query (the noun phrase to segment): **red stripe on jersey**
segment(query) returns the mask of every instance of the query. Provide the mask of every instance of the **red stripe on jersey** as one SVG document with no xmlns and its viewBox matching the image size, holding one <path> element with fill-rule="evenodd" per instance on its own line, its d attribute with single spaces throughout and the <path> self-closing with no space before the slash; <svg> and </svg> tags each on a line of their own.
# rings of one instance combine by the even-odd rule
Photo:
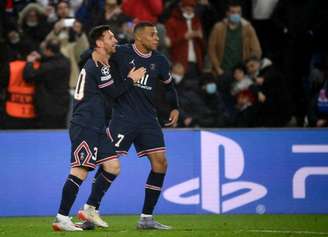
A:
<svg viewBox="0 0 328 237">
<path fill-rule="evenodd" d="M 160 148 L 155 148 L 142 151 L 141 151 L 137 153 L 138 157 L 145 156 L 143 155 L 151 154 L 159 152 L 165 152 L 166 150 L 166 148 L 164 147 L 158 147 Z"/>
</svg>

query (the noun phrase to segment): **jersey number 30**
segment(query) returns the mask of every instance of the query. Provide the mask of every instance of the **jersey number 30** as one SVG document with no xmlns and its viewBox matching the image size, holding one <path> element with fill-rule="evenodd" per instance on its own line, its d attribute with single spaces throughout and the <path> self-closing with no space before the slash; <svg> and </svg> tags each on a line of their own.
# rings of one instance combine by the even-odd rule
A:
<svg viewBox="0 0 328 237">
<path fill-rule="evenodd" d="M 84 68 L 83 68 L 80 73 L 79 76 L 77 83 L 77 84 L 74 94 L 74 99 L 78 100 L 82 100 L 84 96 L 84 90 L 85 84 L 86 72 Z"/>
</svg>

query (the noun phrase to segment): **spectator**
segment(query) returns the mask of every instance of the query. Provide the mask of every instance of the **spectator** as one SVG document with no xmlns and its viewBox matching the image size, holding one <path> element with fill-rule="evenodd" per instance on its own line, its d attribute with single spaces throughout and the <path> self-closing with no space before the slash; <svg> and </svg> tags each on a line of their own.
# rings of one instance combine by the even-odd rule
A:
<svg viewBox="0 0 328 237">
<path fill-rule="evenodd" d="M 257 126 L 257 119 L 258 115 L 257 113 L 257 109 L 255 105 L 255 100 L 256 100 L 253 94 L 250 90 L 246 90 L 239 92 L 236 96 L 236 106 L 237 112 L 234 121 L 233 126 L 236 127 L 253 127 Z"/>
<path fill-rule="evenodd" d="M 65 0 L 60 0 L 56 5 L 55 9 L 56 11 L 57 21 L 61 20 L 62 19 L 71 18 L 74 16 L 70 14 L 72 13 L 71 7 L 69 1 Z"/>
<path fill-rule="evenodd" d="M 4 124 L 4 129 L 32 129 L 36 127 L 36 116 L 34 104 L 35 91 L 35 87 L 34 83 L 25 82 L 23 73 L 26 62 L 25 58 L 29 52 L 26 48 L 21 50 L 20 57 L 10 62 L 4 60 L 3 65 L 1 65 L 1 77 L 0 86 L 4 94 L 5 105 Z M 36 67 L 39 65 L 35 64 L 31 67 Z"/>
<path fill-rule="evenodd" d="M 260 61 L 254 57 L 253 58 L 246 60 L 246 66 L 249 72 L 255 76 L 254 80 L 257 88 L 258 93 L 259 111 L 259 125 L 269 127 L 278 127 L 285 126 L 289 121 L 291 117 L 291 102 L 290 93 L 287 88 L 285 79 L 280 71 L 274 66 L 270 60 L 266 59 Z"/>
<path fill-rule="evenodd" d="M 207 127 L 224 127 L 229 126 L 230 122 L 229 121 L 231 116 L 226 109 L 226 107 L 223 101 L 222 96 L 219 90 L 218 90 L 215 78 L 212 73 L 203 73 L 201 81 L 202 86 L 202 90 L 201 94 L 202 98 L 209 110 L 209 112 L 206 117 L 202 122 L 201 125 Z"/>
<path fill-rule="evenodd" d="M 97 15 L 98 17 L 102 11 L 103 11 L 105 3 L 105 0 L 83 0 L 82 4 L 81 5 L 77 10 L 75 14 L 76 19 L 77 19 L 82 23 L 86 30 L 86 32 L 89 32 L 93 23 L 92 23 Z"/>
<path fill-rule="evenodd" d="M 166 29 L 171 42 L 170 53 L 170 57 L 173 63 L 181 62 L 186 70 L 186 78 L 195 79 L 199 79 L 200 72 L 202 71 L 203 65 L 204 46 L 202 28 L 201 23 L 199 17 L 195 13 L 196 0 L 182 0 L 179 6 L 173 10 L 172 14 L 166 23 Z"/>
<path fill-rule="evenodd" d="M 69 84 L 71 89 L 75 88 L 79 73 L 80 70 L 78 64 L 80 57 L 82 52 L 89 48 L 89 43 L 86 35 L 84 32 L 82 24 L 77 20 L 74 21 L 73 25 L 65 26 L 63 18 L 55 24 L 54 29 L 50 32 L 46 38 L 47 41 L 51 40 L 55 40 L 60 42 L 60 49 L 64 56 L 66 56 L 70 61 L 71 70 L 70 71 L 70 77 Z"/>
<path fill-rule="evenodd" d="M 207 126 L 207 124 L 211 123 L 212 119 L 209 117 L 211 112 L 203 100 L 201 96 L 201 92 L 199 88 L 199 82 L 191 80 L 186 80 L 185 75 L 185 69 L 181 63 L 175 63 L 172 68 L 172 77 L 176 84 L 176 89 L 179 96 L 180 108 L 180 117 L 178 126 L 181 127 Z"/>
<path fill-rule="evenodd" d="M 118 42 L 120 44 L 132 43 L 134 40 L 134 33 L 133 35 L 134 23 L 128 18 L 126 18 L 122 23 L 120 27 L 120 32 L 117 36 Z"/>
<path fill-rule="evenodd" d="M 27 42 L 33 50 L 39 50 L 40 44 L 45 38 L 51 29 L 51 25 L 47 21 L 47 17 L 45 14 L 45 9 L 41 5 L 34 3 L 29 3 L 20 13 L 18 22 L 20 27 L 22 31 L 22 34 Z"/>
<path fill-rule="evenodd" d="M 325 55 L 315 67 L 311 72 L 309 78 L 310 83 L 309 100 L 309 106 L 307 114 L 308 118 L 309 126 L 312 127 L 328 127 L 328 56 Z"/>
<path fill-rule="evenodd" d="M 305 100 L 304 83 L 309 74 L 309 67 L 312 54 L 313 44 L 313 23 L 319 16 L 323 17 L 320 21 L 324 20 L 324 15 L 327 15 L 326 8 L 324 8 L 325 14 L 320 13 L 319 9 L 327 4 L 317 7 L 316 5 L 321 1 L 317 1 L 299 0 L 301 1 L 280 0 L 277 5 L 273 13 L 272 19 L 276 27 L 283 36 L 282 42 L 280 49 L 283 53 L 280 59 L 277 63 L 281 62 L 283 70 L 286 74 L 286 81 L 292 97 L 293 103 L 292 113 L 296 116 L 297 126 L 304 126 L 304 120 L 306 112 L 306 107 L 303 105 L 307 103 Z"/>
<path fill-rule="evenodd" d="M 13 24 L 8 31 L 7 36 L 7 41 L 8 51 L 6 55 L 8 60 L 11 61 L 13 61 L 19 59 L 23 59 L 23 53 L 26 52 L 26 49 L 30 49 L 31 48 L 31 44 L 30 46 L 29 41 L 26 41 L 23 36 L 19 31 Z"/>
<path fill-rule="evenodd" d="M 218 13 L 213 4 L 211 1 L 207 0 L 199 0 L 197 6 L 196 4 L 195 14 L 199 16 L 201 21 L 203 31 L 204 35 L 204 39 L 207 43 L 209 36 L 210 32 L 216 22 L 217 22 L 218 18 Z"/>
<path fill-rule="evenodd" d="M 251 56 L 261 57 L 261 48 L 255 31 L 249 22 L 241 17 L 242 12 L 241 5 L 236 2 L 231 2 L 228 7 L 226 14 L 227 17 L 220 22 L 216 23 L 210 35 L 208 51 L 214 74 L 217 75 L 222 75 L 226 71 L 231 71 L 235 66 Z"/>
<path fill-rule="evenodd" d="M 266 0 L 264 1 L 252 0 L 252 23 L 256 31 L 263 50 L 263 56 L 275 59 L 276 54 L 279 52 L 279 45 L 282 40 L 282 35 L 275 26 L 273 22 L 271 17 L 274 10 L 279 0 Z"/>
<path fill-rule="evenodd" d="M 163 4 L 162 0 L 123 0 L 122 5 L 122 9 L 124 14 L 132 18 L 136 18 L 139 21 L 148 21 L 153 23 L 157 23 L 158 19 L 158 17 L 162 14 L 163 10 Z"/>
<path fill-rule="evenodd" d="M 67 113 L 69 108 L 69 94 L 68 87 L 70 71 L 70 64 L 68 59 L 60 53 L 60 46 L 58 41 L 50 40 L 45 43 L 44 53 L 44 57 L 41 58 L 41 55 L 36 52 L 32 52 L 27 59 L 28 62 L 24 70 L 24 77 L 27 82 L 34 82 L 36 85 L 36 93 L 35 102 L 38 121 L 40 128 L 65 128 L 66 126 Z M 41 60 L 40 66 L 37 70 L 31 65 L 38 60 Z"/>
<path fill-rule="evenodd" d="M 233 71 L 233 76 L 234 82 L 232 83 L 231 94 L 234 96 L 238 94 L 240 92 L 249 89 L 249 88 L 253 83 L 253 81 L 246 75 L 246 71 L 243 65 L 240 64 L 235 67 Z"/>
<path fill-rule="evenodd" d="M 127 17 L 127 16 L 123 14 L 119 4 L 118 4 L 117 0 L 105 0 L 105 4 L 104 8 L 99 14 L 95 15 L 91 25 L 93 26 L 102 25 L 108 25 L 111 27 L 111 31 L 115 34 L 113 35 L 117 35 L 122 32 L 121 31 L 121 26 L 128 18 L 131 22 L 131 19 Z"/>
</svg>

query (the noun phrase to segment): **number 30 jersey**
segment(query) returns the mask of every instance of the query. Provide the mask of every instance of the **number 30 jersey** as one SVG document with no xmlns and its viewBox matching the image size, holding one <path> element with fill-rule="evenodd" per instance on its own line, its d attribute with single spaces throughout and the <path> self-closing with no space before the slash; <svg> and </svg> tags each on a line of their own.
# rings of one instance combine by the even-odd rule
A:
<svg viewBox="0 0 328 237">
<path fill-rule="evenodd" d="M 92 59 L 89 59 L 80 72 L 74 95 L 73 107 L 73 111 L 71 123 L 94 129 L 100 132 L 104 132 L 107 124 L 106 113 L 108 113 L 107 108 L 108 99 L 116 98 L 133 87 L 133 80 L 129 78 L 126 78 L 115 81 L 120 77 L 115 63 L 111 61 L 110 62 L 109 66 L 96 66 Z"/>
</svg>

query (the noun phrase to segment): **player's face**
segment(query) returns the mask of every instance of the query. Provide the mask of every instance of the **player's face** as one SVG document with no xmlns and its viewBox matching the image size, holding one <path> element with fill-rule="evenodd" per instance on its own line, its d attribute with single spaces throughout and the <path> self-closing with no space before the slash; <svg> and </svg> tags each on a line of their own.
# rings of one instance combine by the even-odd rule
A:
<svg viewBox="0 0 328 237">
<path fill-rule="evenodd" d="M 145 27 L 142 31 L 140 35 L 141 41 L 143 45 L 145 48 L 146 49 L 150 51 L 157 49 L 159 42 L 158 32 L 156 28 L 157 27 Z"/>
<path fill-rule="evenodd" d="M 103 47 L 107 54 L 111 54 L 115 52 L 116 50 L 116 46 L 118 41 L 116 39 L 113 33 L 109 30 L 103 34 L 103 40 L 102 38 L 103 43 Z"/>
</svg>

